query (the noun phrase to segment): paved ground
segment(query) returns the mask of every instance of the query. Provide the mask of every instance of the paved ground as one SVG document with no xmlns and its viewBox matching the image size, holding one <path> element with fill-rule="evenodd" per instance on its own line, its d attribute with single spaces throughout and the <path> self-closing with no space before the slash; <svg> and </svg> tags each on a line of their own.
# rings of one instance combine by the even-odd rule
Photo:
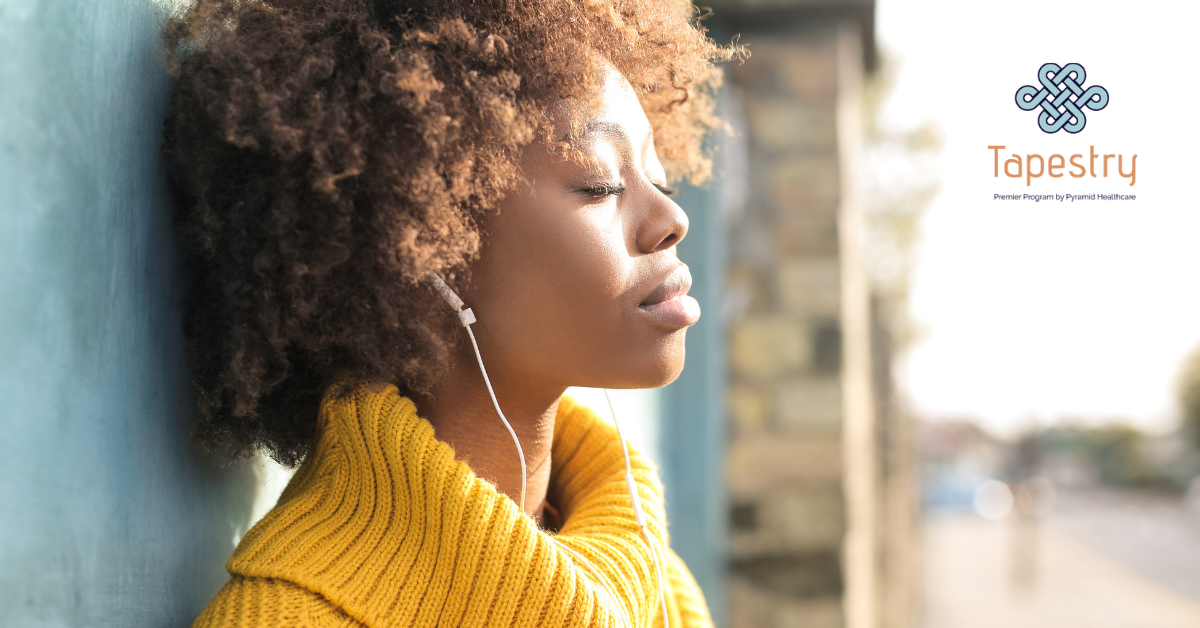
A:
<svg viewBox="0 0 1200 628">
<path fill-rule="evenodd" d="M 1098 490 L 1061 496 L 1048 522 L 1050 526 L 1096 550 L 1118 563 L 1142 575 L 1200 602 L 1200 526 L 1186 519 L 1180 497 L 1167 494 L 1127 491 Z"/>
<path fill-rule="evenodd" d="M 1200 586 L 1200 536 L 1162 502 L 1129 500 L 1123 495 L 1064 496 L 1056 513 L 1040 526 L 1007 522 L 992 522 L 970 515 L 929 516 L 924 529 L 925 592 L 922 628 L 1200 628 L 1200 600 L 1193 598 Z"/>
</svg>

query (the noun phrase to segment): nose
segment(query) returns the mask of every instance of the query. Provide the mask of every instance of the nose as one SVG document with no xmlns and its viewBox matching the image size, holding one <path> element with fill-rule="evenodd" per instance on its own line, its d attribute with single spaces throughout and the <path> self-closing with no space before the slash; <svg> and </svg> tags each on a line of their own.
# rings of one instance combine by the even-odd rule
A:
<svg viewBox="0 0 1200 628">
<path fill-rule="evenodd" d="M 645 197 L 640 205 L 644 208 L 636 235 L 636 243 L 638 251 L 648 254 L 668 249 L 679 243 L 685 236 L 688 230 L 689 222 L 686 214 L 679 205 L 648 181 L 638 187 L 644 190 Z"/>
</svg>

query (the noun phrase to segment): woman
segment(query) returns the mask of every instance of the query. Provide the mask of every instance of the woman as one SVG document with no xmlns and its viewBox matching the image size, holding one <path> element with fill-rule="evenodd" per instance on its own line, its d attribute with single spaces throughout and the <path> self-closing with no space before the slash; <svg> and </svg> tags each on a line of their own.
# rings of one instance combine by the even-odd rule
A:
<svg viewBox="0 0 1200 628">
<path fill-rule="evenodd" d="M 247 533 L 226 565 L 232 577 L 198 618 L 195 626 L 709 626 L 711 622 L 698 588 L 667 542 L 661 487 L 650 461 L 624 447 L 613 428 L 562 394 L 569 385 L 628 388 L 666 385 L 683 369 L 685 329 L 700 316 L 675 246 L 687 233 L 687 217 L 670 196 L 669 179 L 705 180 L 710 163 L 699 147 L 708 131 L 719 126 L 710 97 L 721 76 L 713 64 L 741 53 L 706 39 L 689 2 L 470 1 L 422 4 L 380 0 L 202 0 L 167 28 L 180 75 L 165 136 L 190 282 L 187 321 L 200 412 L 196 441 L 242 454 L 264 449 L 283 464 L 301 465 L 273 511 Z"/>
</svg>

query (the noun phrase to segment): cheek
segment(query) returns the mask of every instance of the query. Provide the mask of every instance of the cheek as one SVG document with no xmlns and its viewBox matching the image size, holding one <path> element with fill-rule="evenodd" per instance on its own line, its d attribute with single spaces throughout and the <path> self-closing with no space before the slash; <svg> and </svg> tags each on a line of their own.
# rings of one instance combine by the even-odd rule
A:
<svg viewBox="0 0 1200 628">
<path fill-rule="evenodd" d="M 613 210 L 597 208 L 592 211 L 585 210 L 568 219 L 570 236 L 554 240 L 552 262 L 542 270 L 555 288 L 541 303 L 543 316 L 531 333 L 539 335 L 542 358 L 553 355 L 558 357 L 550 366 L 564 379 L 563 384 L 598 387 L 651 387 L 666 384 L 677 376 L 683 364 L 685 330 L 667 334 L 637 309 L 646 278 L 639 274 L 640 266 L 630 252 L 626 226 Z"/>
<path fill-rule="evenodd" d="M 583 211 L 570 220 L 569 231 L 572 235 L 562 238 L 554 256 L 557 263 L 549 270 L 555 277 L 555 283 L 559 288 L 558 309 L 574 311 L 580 321 L 589 320 L 594 331 L 601 331 L 603 324 L 613 324 L 614 310 L 623 309 L 632 280 L 632 260 L 627 252 L 620 222 L 609 212 L 592 214 Z"/>
<path fill-rule="evenodd" d="M 564 376 L 576 377 L 580 368 L 576 362 L 597 359 L 596 353 L 621 335 L 629 320 L 629 290 L 634 272 L 618 215 L 601 205 L 581 206 L 580 200 L 567 194 L 535 199 L 503 208 L 489 234 L 476 276 L 479 281 L 478 293 L 486 302 L 506 356 L 529 372 L 553 369 Z"/>
<path fill-rule="evenodd" d="M 634 280 L 632 258 L 628 255 L 621 223 L 609 208 L 593 207 L 577 211 L 555 222 L 555 237 L 547 238 L 549 258 L 543 271 L 553 290 L 545 301 L 546 325 L 561 329 L 565 332 L 556 340 L 564 342 L 582 359 L 592 361 L 599 359 L 626 333 L 632 308 L 637 304 L 630 302 L 630 287 Z"/>
<path fill-rule="evenodd" d="M 647 278 L 640 275 L 637 259 L 630 254 L 630 237 L 623 219 L 610 204 L 583 205 L 568 195 L 519 204 L 502 211 L 489 235 L 479 270 L 479 294 L 488 311 L 489 344 L 502 356 L 507 368 L 533 379 L 566 386 L 650 387 L 665 384 L 675 377 L 682 366 L 684 329 L 669 334 L 650 322 L 637 308 Z"/>
</svg>

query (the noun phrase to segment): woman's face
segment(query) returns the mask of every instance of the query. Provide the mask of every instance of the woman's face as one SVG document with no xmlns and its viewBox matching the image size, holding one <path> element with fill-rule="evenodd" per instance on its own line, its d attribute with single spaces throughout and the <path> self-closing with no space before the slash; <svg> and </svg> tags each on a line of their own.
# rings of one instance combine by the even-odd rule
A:
<svg viewBox="0 0 1200 628">
<path fill-rule="evenodd" d="M 673 380 L 683 368 L 685 330 L 700 318 L 698 302 L 686 294 L 692 282 L 687 266 L 678 260 L 676 246 L 688 230 L 688 217 L 668 195 L 664 170 L 656 155 L 650 125 L 630 84 L 612 65 L 604 82 L 601 110 L 587 121 L 587 133 L 574 144 L 598 164 L 589 169 L 534 142 L 525 152 L 521 164 L 527 182 L 506 196 L 497 214 L 485 224 L 485 243 L 463 295 L 479 320 L 475 328 L 489 372 L 506 373 L 508 381 L 564 386 L 625 388 L 661 386 Z M 557 127 L 567 130 L 564 107 Z"/>
</svg>

